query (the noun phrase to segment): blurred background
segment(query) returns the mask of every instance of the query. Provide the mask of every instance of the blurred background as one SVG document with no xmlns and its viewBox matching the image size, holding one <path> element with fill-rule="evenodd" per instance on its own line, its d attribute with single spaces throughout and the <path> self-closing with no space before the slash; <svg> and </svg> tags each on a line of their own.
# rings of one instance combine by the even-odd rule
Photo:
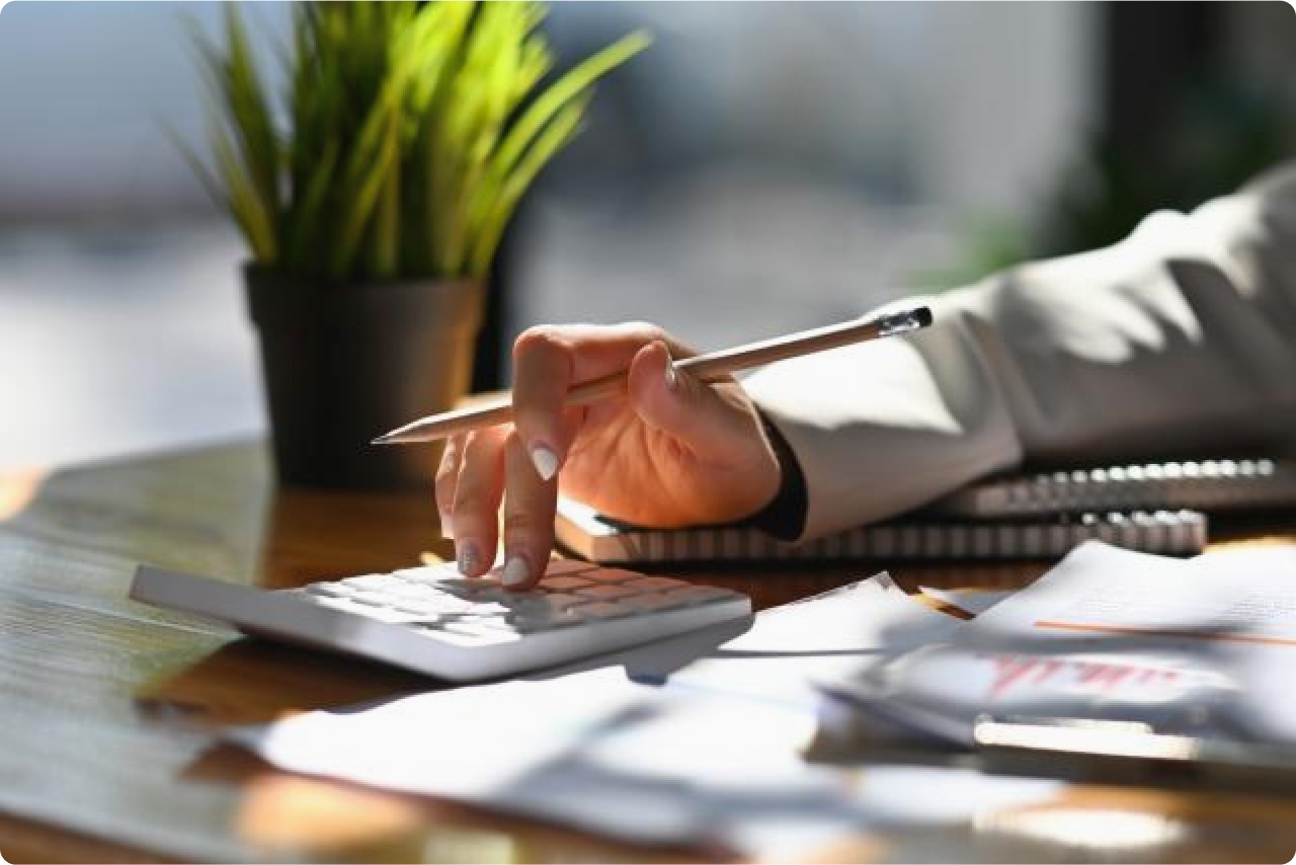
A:
<svg viewBox="0 0 1296 865">
<path fill-rule="evenodd" d="M 548 170 L 506 239 L 478 365 L 479 388 L 507 383 L 507 347 L 518 330 L 540 321 L 653 319 L 702 350 L 848 317 L 895 296 L 963 284 L 1011 262 L 1111 243 L 1153 208 L 1191 208 L 1296 151 L 1296 15 L 1286 3 L 570 3 L 555 4 L 546 26 L 560 57 L 581 57 L 636 26 L 653 32 L 656 45 L 601 85 L 584 136 Z M 201 142 L 205 110 L 185 26 L 217 30 L 220 4 L 10 2 L 0 15 L 0 469 L 72 462 L 258 434 L 266 428 L 255 348 L 236 269 L 245 254 L 235 230 L 208 201 L 163 128 Z M 270 1 L 251 8 L 266 56 L 287 32 L 288 6 Z"/>
</svg>

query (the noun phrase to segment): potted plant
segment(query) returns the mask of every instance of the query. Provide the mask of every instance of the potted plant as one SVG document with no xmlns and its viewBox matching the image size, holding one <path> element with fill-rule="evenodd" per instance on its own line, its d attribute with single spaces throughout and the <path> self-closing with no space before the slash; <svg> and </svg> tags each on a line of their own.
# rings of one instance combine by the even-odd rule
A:
<svg viewBox="0 0 1296 865">
<path fill-rule="evenodd" d="M 251 317 L 258 331 L 278 476 L 284 483 L 344 487 L 396 487 L 428 482 L 437 456 L 431 448 L 370 448 L 371 437 L 420 415 L 449 408 L 468 388 L 473 350 L 494 254 L 509 220 L 537 174 L 578 132 L 596 80 L 646 47 L 647 37 L 632 33 L 548 82 L 554 59 L 539 28 L 545 9 L 537 2 L 309 2 L 294 5 L 291 42 L 284 50 L 288 81 L 282 100 L 268 93 L 237 7 L 227 6 L 224 46 L 194 35 L 212 98 L 209 165 L 184 150 L 207 190 L 232 215 L 251 252 L 243 275 Z"/>
</svg>

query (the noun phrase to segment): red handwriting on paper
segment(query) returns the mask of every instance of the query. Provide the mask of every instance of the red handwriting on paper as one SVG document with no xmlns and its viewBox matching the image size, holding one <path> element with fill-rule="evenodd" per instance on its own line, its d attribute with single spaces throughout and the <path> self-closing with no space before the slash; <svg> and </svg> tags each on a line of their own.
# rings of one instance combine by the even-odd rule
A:
<svg viewBox="0 0 1296 865">
<path fill-rule="evenodd" d="M 1106 693 L 1115 690 L 1123 684 L 1144 689 L 1173 686 L 1180 676 L 1176 670 L 1140 665 L 1073 659 L 1044 658 L 1027 656 L 1000 655 L 992 657 L 995 664 L 995 678 L 989 694 L 993 698 L 1002 697 L 1018 686 L 1042 686 L 1046 684 L 1073 684 Z"/>
</svg>

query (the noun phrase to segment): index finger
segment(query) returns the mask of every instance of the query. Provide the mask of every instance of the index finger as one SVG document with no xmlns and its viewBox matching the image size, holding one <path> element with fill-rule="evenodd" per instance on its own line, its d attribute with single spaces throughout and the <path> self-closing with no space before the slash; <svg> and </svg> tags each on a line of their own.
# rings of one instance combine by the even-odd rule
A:
<svg viewBox="0 0 1296 865">
<path fill-rule="evenodd" d="M 514 422 L 517 434 L 540 478 L 546 481 L 552 479 L 557 472 L 561 459 L 559 447 L 564 401 L 573 380 L 575 362 L 573 346 L 554 329 L 548 328 L 532 328 L 520 336 L 514 346 L 514 381 L 512 393 Z"/>
<path fill-rule="evenodd" d="M 532 327 L 519 336 L 514 347 L 514 383 L 512 396 L 514 420 L 519 436 L 541 479 L 550 480 L 565 457 L 571 423 L 564 423 L 564 399 L 574 385 L 615 373 L 626 371 L 638 350 L 652 341 L 664 341 L 670 346 L 672 357 L 688 357 L 693 353 L 675 341 L 659 327 L 642 323 L 627 323 L 613 326 L 576 325 Z"/>
</svg>

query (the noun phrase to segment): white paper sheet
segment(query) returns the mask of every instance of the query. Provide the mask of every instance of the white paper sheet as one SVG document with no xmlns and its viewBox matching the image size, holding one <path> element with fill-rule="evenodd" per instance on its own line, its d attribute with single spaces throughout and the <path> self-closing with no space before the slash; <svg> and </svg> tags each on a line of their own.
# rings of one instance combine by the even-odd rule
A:
<svg viewBox="0 0 1296 865">
<path fill-rule="evenodd" d="M 1038 638 L 1050 633 L 1089 636 L 1153 636 L 1169 640 L 1210 641 L 1296 649 L 1296 547 L 1276 546 L 1209 554 L 1183 560 L 1126 551 L 1092 541 L 1077 549 L 1043 578 L 979 616 L 970 633 Z"/>
<path fill-rule="evenodd" d="M 761 613 L 752 629 L 668 678 L 668 686 L 745 696 L 813 714 L 821 698 L 814 682 L 829 677 L 857 674 L 893 654 L 923 644 L 948 638 L 960 624 L 959 620 L 936 611 L 912 599 L 884 573 L 810 599 Z M 655 681 L 650 669 L 632 669 L 632 674 L 645 681 Z"/>
<path fill-rule="evenodd" d="M 1090 542 L 1076 550 L 1043 578 L 960 626 L 944 646 L 933 646 L 862 675 L 845 688 L 873 712 L 968 745 L 977 715 L 1102 718 L 1143 721 L 1167 732 L 1296 742 L 1296 698 L 1291 671 L 1296 663 L 1296 547 L 1271 547 L 1205 555 L 1189 560 L 1158 557 Z"/>
<path fill-rule="evenodd" d="M 311 713 L 267 726 L 236 731 L 232 737 L 281 768 L 422 794 L 451 797 L 641 842 L 712 844 L 740 855 L 780 859 L 822 848 L 870 827 L 950 823 L 998 808 L 1038 801 L 1058 788 L 1047 781 L 989 778 L 959 769 L 882 767 L 859 770 L 807 763 L 802 751 L 815 732 L 815 716 L 800 703 L 809 671 L 818 667 L 822 652 L 778 658 L 802 644 L 818 650 L 874 651 L 899 634 L 911 639 L 945 617 L 922 608 L 886 582 L 871 582 L 760 616 L 752 631 L 729 644 L 760 656 L 707 661 L 723 686 L 713 692 L 703 688 L 656 688 L 631 682 L 620 667 L 607 667 L 545 680 L 521 681 L 417 695 L 355 711 Z M 727 682 L 753 683 L 745 675 L 755 659 L 781 693 L 798 695 L 793 702 L 752 700 L 743 686 L 726 693 Z M 959 796 L 896 799 L 891 790 L 946 789 L 959 786 Z M 637 663 L 646 664 L 661 654 L 638 654 Z M 741 666 L 743 675 L 729 676 L 725 665 Z"/>
</svg>

